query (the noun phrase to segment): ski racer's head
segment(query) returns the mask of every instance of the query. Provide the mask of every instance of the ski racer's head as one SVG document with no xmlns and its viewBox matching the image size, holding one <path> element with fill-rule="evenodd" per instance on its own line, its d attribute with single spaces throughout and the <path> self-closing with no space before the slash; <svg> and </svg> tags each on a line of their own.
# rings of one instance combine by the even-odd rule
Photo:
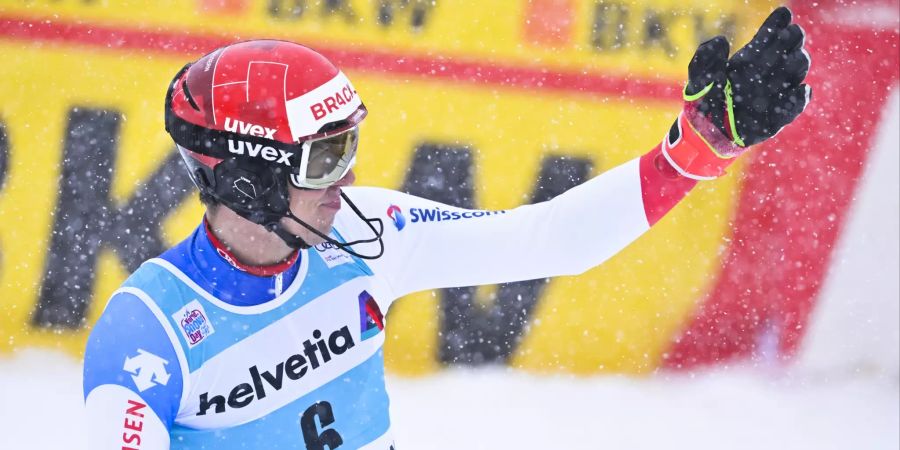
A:
<svg viewBox="0 0 900 450">
<path fill-rule="evenodd" d="M 212 210 L 222 206 L 275 233 L 293 248 L 303 248 L 326 241 L 336 213 L 342 204 L 341 187 L 354 182 L 352 167 L 355 161 L 360 124 L 368 113 L 349 79 L 325 57 L 311 49 L 291 42 L 256 39 L 222 47 L 185 66 L 175 77 L 169 87 L 165 105 L 165 127 L 174 140 L 204 203 Z"/>
</svg>

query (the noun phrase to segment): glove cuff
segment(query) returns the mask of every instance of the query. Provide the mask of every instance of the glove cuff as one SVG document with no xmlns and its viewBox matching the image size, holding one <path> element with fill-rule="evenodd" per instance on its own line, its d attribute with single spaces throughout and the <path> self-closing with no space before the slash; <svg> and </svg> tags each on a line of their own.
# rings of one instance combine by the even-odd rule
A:
<svg viewBox="0 0 900 450">
<path fill-rule="evenodd" d="M 740 153 L 747 150 L 735 144 L 726 136 L 705 116 L 698 110 L 695 102 L 686 102 L 684 110 L 672 126 L 669 133 L 663 140 L 661 147 L 662 153 L 669 163 L 683 176 L 697 180 L 707 180 L 714 179 L 724 174 L 726 169 Z"/>
</svg>

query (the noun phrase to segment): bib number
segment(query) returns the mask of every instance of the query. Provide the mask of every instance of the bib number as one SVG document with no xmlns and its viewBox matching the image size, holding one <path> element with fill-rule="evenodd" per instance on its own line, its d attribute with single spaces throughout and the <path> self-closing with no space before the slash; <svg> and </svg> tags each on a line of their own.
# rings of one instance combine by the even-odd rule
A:
<svg viewBox="0 0 900 450">
<path fill-rule="evenodd" d="M 343 444 L 343 440 L 340 434 L 334 429 L 326 428 L 335 421 L 331 404 L 326 401 L 316 403 L 307 409 L 302 415 L 300 421 L 301 430 L 307 450 L 325 450 L 326 446 L 330 450 L 336 449 Z M 318 425 L 315 419 L 318 417 Z M 320 433 L 320 425 L 322 429 Z"/>
</svg>

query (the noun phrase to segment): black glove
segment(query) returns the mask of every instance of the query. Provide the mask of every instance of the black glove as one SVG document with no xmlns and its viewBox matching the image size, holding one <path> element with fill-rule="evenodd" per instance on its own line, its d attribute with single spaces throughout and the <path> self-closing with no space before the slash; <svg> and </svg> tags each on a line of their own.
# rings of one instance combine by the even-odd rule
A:
<svg viewBox="0 0 900 450">
<path fill-rule="evenodd" d="M 791 11 L 785 7 L 779 7 L 770 14 L 750 42 L 728 60 L 729 44 L 725 37 L 718 36 L 701 44 L 689 64 L 689 80 L 684 91 L 684 100 L 696 103 L 698 110 L 735 144 L 745 147 L 761 142 L 775 135 L 802 112 L 811 99 L 811 88 L 803 82 L 809 70 L 810 57 L 803 47 L 805 34 L 799 25 L 791 23 Z"/>
</svg>

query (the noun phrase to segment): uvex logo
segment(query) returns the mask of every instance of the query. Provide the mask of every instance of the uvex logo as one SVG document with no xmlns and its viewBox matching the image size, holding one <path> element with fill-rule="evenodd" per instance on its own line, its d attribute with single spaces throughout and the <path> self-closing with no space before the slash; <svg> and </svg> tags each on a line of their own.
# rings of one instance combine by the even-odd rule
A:
<svg viewBox="0 0 900 450">
<path fill-rule="evenodd" d="M 229 152 L 235 154 L 242 155 L 246 154 L 252 157 L 259 157 L 268 161 L 273 161 L 280 164 L 291 166 L 291 162 L 290 158 L 295 154 L 268 146 L 242 141 L 237 141 L 230 139 L 228 141 Z"/>
<path fill-rule="evenodd" d="M 352 101 L 356 94 L 349 84 L 348 84 L 320 102 L 313 104 L 310 109 L 316 121 L 323 118 L 328 114 L 346 104 Z"/>
<path fill-rule="evenodd" d="M 198 416 L 206 415 L 211 407 L 216 414 L 225 412 L 227 407 L 236 409 L 246 407 L 255 400 L 263 400 L 267 395 L 267 387 L 279 392 L 284 386 L 285 381 L 295 381 L 328 363 L 335 357 L 344 353 L 355 346 L 349 327 L 345 326 L 334 331 L 325 339 L 320 330 L 314 330 L 312 334 L 313 340 L 306 339 L 302 344 L 302 350 L 290 356 L 270 369 L 260 372 L 260 368 L 254 365 L 248 369 L 250 381 L 235 385 L 229 392 L 211 396 L 208 392 L 200 395 Z"/>
<path fill-rule="evenodd" d="M 242 122 L 242 121 L 226 117 L 224 126 L 226 131 L 239 133 L 252 136 L 263 137 L 274 140 L 275 128 L 269 128 L 249 123 Z"/>
</svg>

